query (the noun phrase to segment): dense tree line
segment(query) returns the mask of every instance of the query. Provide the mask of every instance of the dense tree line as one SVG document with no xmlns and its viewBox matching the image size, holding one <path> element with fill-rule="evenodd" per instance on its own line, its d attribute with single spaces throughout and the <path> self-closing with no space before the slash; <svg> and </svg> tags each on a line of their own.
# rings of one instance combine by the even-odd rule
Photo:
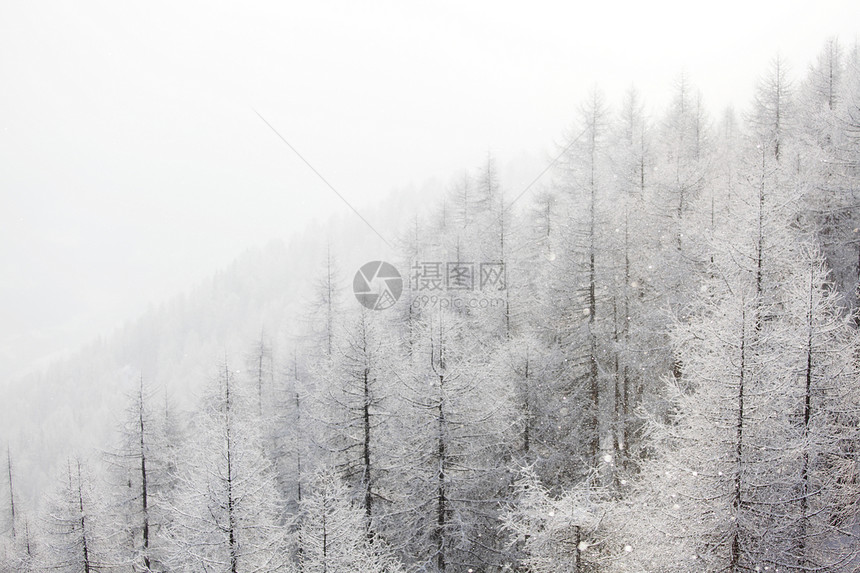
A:
<svg viewBox="0 0 860 573">
<path fill-rule="evenodd" d="M 140 378 L 114 445 L 96 459 L 70 458 L 49 501 L 37 513 L 17 500 L 15 450 L 6 451 L 0 569 L 19 571 L 381 572 L 530 571 L 854 571 L 860 564 L 860 345 L 858 334 L 860 139 L 860 52 L 829 39 L 815 63 L 796 80 L 781 57 L 763 75 L 747 113 L 710 117 L 701 94 L 684 75 L 677 80 L 671 102 L 659 118 L 646 115 L 641 96 L 631 88 L 615 111 L 597 90 L 588 97 L 553 160 L 553 179 L 522 199 L 503 185 L 492 156 L 446 189 L 428 218 L 412 217 L 398 240 L 404 294 L 392 309 L 371 311 L 350 299 L 348 279 L 332 245 L 326 249 L 300 334 L 288 340 L 265 331 L 238 357 L 213 357 L 209 385 L 193 413 L 179 413 L 149 379 Z"/>
</svg>

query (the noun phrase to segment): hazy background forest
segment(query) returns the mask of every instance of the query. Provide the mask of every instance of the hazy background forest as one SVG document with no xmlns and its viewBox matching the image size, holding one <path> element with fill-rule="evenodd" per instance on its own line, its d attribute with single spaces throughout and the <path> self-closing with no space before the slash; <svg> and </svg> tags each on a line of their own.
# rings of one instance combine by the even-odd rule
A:
<svg viewBox="0 0 860 573">
<path fill-rule="evenodd" d="M 423 572 L 857 571 L 860 566 L 860 348 L 857 319 L 860 265 L 860 46 L 830 37 L 812 62 L 766 61 L 744 106 L 716 110 L 688 72 L 676 74 L 666 104 L 652 111 L 636 87 L 610 94 L 593 87 L 544 158 L 524 157 L 501 164 L 491 151 L 467 169 L 385 197 L 375 208 L 340 214 L 243 254 L 212 277 L 65 358 L 1 382 L 0 571 L 348 571 Z M 389 309 L 367 309 L 354 296 L 356 271 L 369 260 L 385 260 L 402 276 L 402 293 Z"/>
</svg>

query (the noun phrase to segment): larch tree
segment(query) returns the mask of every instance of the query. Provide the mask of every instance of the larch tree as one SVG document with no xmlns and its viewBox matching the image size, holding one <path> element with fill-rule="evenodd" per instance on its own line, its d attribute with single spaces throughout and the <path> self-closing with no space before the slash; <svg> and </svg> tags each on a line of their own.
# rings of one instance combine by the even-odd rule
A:
<svg viewBox="0 0 860 573">
<path fill-rule="evenodd" d="M 857 281 L 860 274 L 857 240 L 858 201 L 856 196 L 857 174 L 851 159 L 854 147 L 844 119 L 852 106 L 850 92 L 851 66 L 846 64 L 844 50 L 836 38 L 829 38 L 825 43 L 816 61 L 810 68 L 798 91 L 799 139 L 800 157 L 798 163 L 802 170 L 801 181 L 805 192 L 804 201 L 810 231 L 815 234 L 827 259 L 835 286 L 845 295 L 843 301 L 852 308 L 857 308 Z"/>
<path fill-rule="evenodd" d="M 778 161 L 784 157 L 786 139 L 793 136 L 797 120 L 793 84 L 789 77 L 787 62 L 779 55 L 772 60 L 768 73 L 761 78 L 757 87 L 752 110 L 748 119 L 754 131 L 758 144 Z"/>
<path fill-rule="evenodd" d="M 11 446 L 7 446 L 6 457 L 6 476 L 8 479 L 8 495 L 9 505 L 8 526 L 11 539 L 15 540 L 17 536 L 17 532 L 16 528 L 18 519 L 16 512 L 15 485 L 13 477 L 13 470 L 11 452 Z"/>
<path fill-rule="evenodd" d="M 613 229 L 609 239 L 610 277 L 608 292 L 609 301 L 608 310 L 611 314 L 611 362 L 608 366 L 614 377 L 614 420 L 612 426 L 615 454 L 620 468 L 624 468 L 628 462 L 632 438 L 638 424 L 634 413 L 644 380 L 645 364 L 649 366 L 648 371 L 659 371 L 658 361 L 660 353 L 646 353 L 641 349 L 655 346 L 644 333 L 652 328 L 645 324 L 658 320 L 641 301 L 642 285 L 647 265 L 653 256 L 648 254 L 659 242 L 647 218 L 649 194 L 654 160 L 649 126 L 637 91 L 632 87 L 625 95 L 620 113 L 613 129 L 611 167 L 616 208 L 609 213 L 609 223 Z"/>
<path fill-rule="evenodd" d="M 165 518 L 165 508 L 159 504 L 156 498 L 156 492 L 164 492 L 171 482 L 165 456 L 167 445 L 158 439 L 157 423 L 150 406 L 152 398 L 146 388 L 141 375 L 137 390 L 131 397 L 131 403 L 126 412 L 124 423 L 120 433 L 120 442 L 116 450 L 106 455 L 113 483 L 112 491 L 114 499 L 113 508 L 116 529 L 124 533 L 126 545 L 121 558 L 134 569 L 146 571 L 160 570 L 165 560 L 163 544 L 157 534 Z"/>
<path fill-rule="evenodd" d="M 336 255 L 333 251 L 330 242 L 327 241 L 320 270 L 315 282 L 311 300 L 308 305 L 308 309 L 306 317 L 312 342 L 310 346 L 321 359 L 329 360 L 335 348 L 337 335 L 337 318 L 342 311 L 342 284 L 341 269 Z"/>
<path fill-rule="evenodd" d="M 400 373 L 407 408 L 403 419 L 411 430 L 404 438 L 403 449 L 411 454 L 405 459 L 401 481 L 407 485 L 394 509 L 402 516 L 404 526 L 395 546 L 411 555 L 416 567 L 439 572 L 486 566 L 501 559 L 501 541 L 498 537 L 498 501 L 503 497 L 511 481 L 504 463 L 515 437 L 508 379 L 495 374 L 483 359 L 483 344 L 465 329 L 466 320 L 460 314 L 439 310 L 436 318 L 423 323 L 419 356 L 424 358 Z"/>
<path fill-rule="evenodd" d="M 665 247 L 674 246 L 679 256 L 674 264 L 683 263 L 687 258 L 694 257 L 695 250 L 689 243 L 688 237 L 690 230 L 695 228 L 687 218 L 695 200 L 710 183 L 711 173 L 711 139 L 709 121 L 702 99 L 702 94 L 692 84 L 686 74 L 682 73 L 676 83 L 674 96 L 662 119 L 657 136 L 656 147 L 658 160 L 654 170 L 656 191 L 655 201 L 656 213 L 663 221 L 661 242 Z"/>
<path fill-rule="evenodd" d="M 783 463 L 789 488 L 786 503 L 779 506 L 781 537 L 790 540 L 783 563 L 788 567 L 802 570 L 839 571 L 847 564 L 857 559 L 858 550 L 848 534 L 860 515 L 860 488 L 856 476 L 856 458 L 860 409 L 860 385 L 857 381 L 858 339 L 837 293 L 830 282 L 822 257 L 813 251 L 804 254 L 793 278 L 786 286 L 785 301 L 787 327 L 779 349 L 786 354 L 783 364 L 787 366 L 794 415 L 782 451 Z"/>
<path fill-rule="evenodd" d="M 119 565 L 116 559 L 115 550 L 119 543 L 117 533 L 107 530 L 105 518 L 106 512 L 95 484 L 80 459 L 67 461 L 66 474 L 58 491 L 50 503 L 45 525 L 46 542 L 40 565 L 48 570 L 73 573 L 91 573 L 108 570 Z"/>
<path fill-rule="evenodd" d="M 501 318 L 494 313 L 483 312 L 479 316 L 484 318 L 484 329 L 497 336 L 509 338 L 512 330 L 511 285 L 509 281 L 510 269 L 510 254 L 512 243 L 512 219 L 509 206 L 506 202 L 504 190 L 501 184 L 494 157 L 488 153 L 486 162 L 478 179 L 478 189 L 481 190 L 478 208 L 484 219 L 484 223 L 479 230 L 483 236 L 476 237 L 483 245 L 478 271 L 478 284 L 482 282 L 480 263 L 495 263 L 499 265 L 501 276 L 500 281 L 493 285 L 493 289 L 485 292 L 502 297 Z"/>
<path fill-rule="evenodd" d="M 397 398 L 393 386 L 392 364 L 397 358 L 396 348 L 384 331 L 383 318 L 363 307 L 350 318 L 340 345 L 335 349 L 334 364 L 330 379 L 321 381 L 320 407 L 326 436 L 326 446 L 331 456 L 331 464 L 360 498 L 359 506 L 363 508 L 366 520 L 365 527 L 369 533 L 375 516 L 374 504 L 385 499 L 379 492 L 387 472 L 391 469 L 397 448 L 392 438 L 392 423 L 397 407 Z"/>
<path fill-rule="evenodd" d="M 612 379 L 604 359 L 609 340 L 611 310 L 607 304 L 609 273 L 607 208 L 612 191 L 608 182 L 608 159 L 609 117 L 603 94 L 595 89 L 580 109 L 582 130 L 569 144 L 563 165 L 562 184 L 566 190 L 567 224 L 560 230 L 564 244 L 561 264 L 555 277 L 557 294 L 550 297 L 551 304 L 560 303 L 563 309 L 558 315 L 560 332 L 564 333 L 561 342 L 566 364 L 570 365 L 568 394 L 576 394 L 585 423 L 581 436 L 589 451 L 589 459 L 581 470 L 598 465 L 605 456 L 615 457 L 612 430 L 615 394 Z"/>
<path fill-rule="evenodd" d="M 311 377 L 308 366 L 298 344 L 295 343 L 286 360 L 279 368 L 279 382 L 276 394 L 276 408 L 274 436 L 275 443 L 272 462 L 279 483 L 279 487 L 290 511 L 295 512 L 303 497 L 308 475 L 313 471 L 315 452 L 312 437 L 322 430 L 312 409 L 314 390 L 311 386 Z"/>
<path fill-rule="evenodd" d="M 255 344 L 252 350 L 248 353 L 246 361 L 247 367 L 246 371 L 253 382 L 256 397 L 258 416 L 262 419 L 269 417 L 271 406 L 271 399 L 273 391 L 274 365 L 273 348 L 265 333 L 261 331 L 259 339 Z"/>
<path fill-rule="evenodd" d="M 6 492 L 8 501 L 8 524 L 0 536 L 0 570 L 18 571 L 23 572 L 34 570 L 36 563 L 36 544 L 30 528 L 29 520 L 23 512 L 20 500 L 16 495 L 17 490 L 16 479 L 17 471 L 14 466 L 11 451 L 11 446 L 7 446 L 5 469 L 4 474 L 8 481 L 8 492 Z"/>
<path fill-rule="evenodd" d="M 298 566 L 301 573 L 351 573 L 359 571 L 370 573 L 399 573 L 405 570 L 381 538 L 367 536 L 365 527 L 366 521 L 364 508 L 352 502 L 353 495 L 334 472 L 320 472 L 311 483 L 309 494 L 303 498 L 300 508 L 303 517 L 299 533 L 302 545 Z"/>
<path fill-rule="evenodd" d="M 559 496 L 552 495 L 542 483 L 534 472 L 526 467 L 516 483 L 514 498 L 502 517 L 503 531 L 509 535 L 509 545 L 518 547 L 517 564 L 508 563 L 508 570 L 524 570 L 534 573 L 583 573 L 605 567 L 609 560 L 603 555 L 600 547 L 607 534 L 601 529 L 606 507 L 605 493 L 588 482 L 567 490 Z"/>
<path fill-rule="evenodd" d="M 233 573 L 283 571 L 288 570 L 290 555 L 287 530 L 284 526 L 283 507 L 269 463 L 259 447 L 258 425 L 245 391 L 236 381 L 234 372 L 224 363 L 210 388 L 191 427 L 193 437 L 185 454 L 185 465 L 180 474 L 180 490 L 168 536 L 173 548 L 171 566 L 187 570 L 223 571 Z"/>
</svg>

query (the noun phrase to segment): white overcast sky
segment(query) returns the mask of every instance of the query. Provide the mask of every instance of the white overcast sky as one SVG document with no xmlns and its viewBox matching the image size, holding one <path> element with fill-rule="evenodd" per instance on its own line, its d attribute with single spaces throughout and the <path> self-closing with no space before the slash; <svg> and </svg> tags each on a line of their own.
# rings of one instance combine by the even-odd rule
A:
<svg viewBox="0 0 860 573">
<path fill-rule="evenodd" d="M 490 149 L 502 163 L 521 156 L 544 157 L 574 120 L 580 99 L 597 84 L 614 104 L 633 83 L 657 111 L 678 74 L 685 69 L 715 113 L 731 102 L 741 109 L 749 100 L 754 83 L 778 51 L 802 73 L 830 35 L 852 44 L 860 31 L 860 2 L 527 2 L 297 2 L 0 0 L 0 377 L 24 371 L 45 357 L 81 344 L 221 268 L 244 249 L 299 232 L 306 223 L 346 209 L 253 113 L 256 108 L 355 205 L 372 205 L 393 190 L 436 177 L 444 181 L 480 163 Z"/>
</svg>

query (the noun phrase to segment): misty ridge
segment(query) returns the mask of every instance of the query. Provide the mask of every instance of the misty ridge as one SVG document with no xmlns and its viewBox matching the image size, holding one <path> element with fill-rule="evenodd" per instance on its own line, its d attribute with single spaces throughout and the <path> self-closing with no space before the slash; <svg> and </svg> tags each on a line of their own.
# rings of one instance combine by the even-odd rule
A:
<svg viewBox="0 0 860 573">
<path fill-rule="evenodd" d="M 767 63 L 745 109 L 713 110 L 687 75 L 679 74 L 669 106 L 646 114 L 646 93 L 609 94 L 593 89 L 546 158 L 536 164 L 504 163 L 489 153 L 466 171 L 391 195 L 374 210 L 347 213 L 247 252 L 207 280 L 43 370 L 1 382 L 0 571 L 390 572 L 590 572 L 785 571 L 852 572 L 860 569 L 860 175 L 860 47 L 829 39 L 808 66 L 791 68 L 780 56 Z"/>
</svg>

